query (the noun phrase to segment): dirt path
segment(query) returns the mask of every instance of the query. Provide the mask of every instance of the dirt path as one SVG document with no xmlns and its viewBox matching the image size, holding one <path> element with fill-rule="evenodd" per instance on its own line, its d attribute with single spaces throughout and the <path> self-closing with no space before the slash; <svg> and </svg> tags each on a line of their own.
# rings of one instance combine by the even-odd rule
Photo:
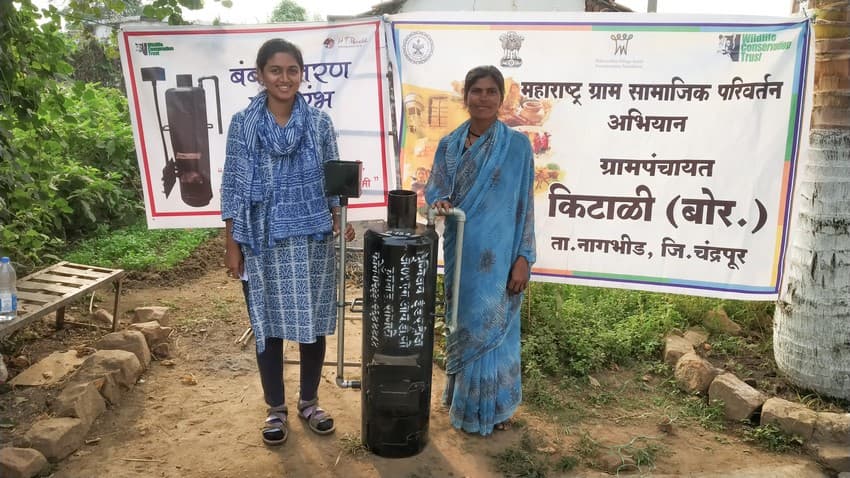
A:
<svg viewBox="0 0 850 478">
<path fill-rule="evenodd" d="M 524 435 L 533 435 L 540 449 L 551 455 L 553 463 L 561 456 L 573 454 L 582 434 L 606 444 L 626 443 L 636 436 L 654 437 L 659 445 L 653 476 L 791 476 L 798 478 L 824 476 L 807 456 L 798 455 L 774 455 L 748 445 L 733 436 L 707 431 L 699 427 L 679 428 L 668 436 L 657 430 L 657 417 L 637 413 L 630 420 L 607 416 L 604 407 L 572 427 L 556 426 L 542 417 L 521 409 L 519 417 L 524 426 L 486 438 L 467 435 L 451 428 L 438 401 L 445 375 L 435 366 L 429 444 L 419 456 L 405 459 L 383 459 L 357 449 L 360 431 L 360 391 L 338 389 L 334 383 L 336 367 L 325 367 L 320 392 L 321 403 L 336 417 L 337 432 L 325 438 L 312 434 L 293 416 L 288 443 L 278 448 L 263 447 L 259 431 L 265 413 L 252 344 L 244 349 L 233 343 L 248 324 L 238 283 L 226 279 L 218 268 L 181 285 L 165 288 L 132 289 L 122 298 L 121 307 L 125 312 L 142 305 L 166 305 L 172 307 L 171 324 L 177 328 L 173 341 L 176 349 L 173 367 L 154 362 L 133 390 L 124 395 L 123 401 L 100 416 L 87 438 L 100 440 L 84 447 L 55 467 L 55 478 L 102 477 L 348 477 L 481 477 L 498 476 L 492 455 L 518 445 Z M 359 321 L 347 320 L 347 360 L 359 361 Z M 287 401 L 294 403 L 297 396 L 297 365 L 286 366 Z M 562 476 L 609 476 L 582 466 Z M 336 342 L 329 340 L 328 361 L 336 358 Z M 286 358 L 296 358 L 295 347 L 289 343 Z M 347 378 L 359 378 L 359 369 L 349 368 Z M 197 385 L 185 385 L 183 378 L 193 377 Z"/>
</svg>

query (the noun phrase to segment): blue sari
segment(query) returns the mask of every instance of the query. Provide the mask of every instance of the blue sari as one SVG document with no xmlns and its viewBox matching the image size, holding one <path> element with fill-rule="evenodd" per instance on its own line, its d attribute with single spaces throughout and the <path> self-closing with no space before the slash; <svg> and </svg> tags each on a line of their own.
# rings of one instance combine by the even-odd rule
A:
<svg viewBox="0 0 850 478">
<path fill-rule="evenodd" d="M 447 322 L 455 325 L 447 338 L 446 370 L 448 381 L 444 396 L 453 426 L 467 432 L 489 435 L 495 425 L 511 418 L 521 400 L 520 331 L 520 310 L 523 294 L 511 294 L 506 288 L 513 263 L 522 255 L 532 264 L 535 260 L 533 193 L 534 170 L 532 149 L 527 137 L 497 121 L 468 149 L 463 146 L 470 126 L 468 121 L 440 141 L 425 194 L 428 204 L 444 199 L 466 212 L 466 217 L 457 318 L 447 317 Z M 456 298 L 449 296 L 454 280 L 456 230 L 453 218 L 448 218 L 444 235 L 445 282 L 449 307 Z"/>
</svg>

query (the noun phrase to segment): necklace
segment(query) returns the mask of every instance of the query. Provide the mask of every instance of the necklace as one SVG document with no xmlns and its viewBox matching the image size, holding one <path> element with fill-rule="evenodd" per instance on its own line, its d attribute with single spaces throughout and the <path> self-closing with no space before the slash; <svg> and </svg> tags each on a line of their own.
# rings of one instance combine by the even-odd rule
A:
<svg viewBox="0 0 850 478">
<path fill-rule="evenodd" d="M 474 133 L 470 128 L 468 131 L 468 135 L 472 136 L 476 138 L 480 137 L 482 135 Z"/>
</svg>

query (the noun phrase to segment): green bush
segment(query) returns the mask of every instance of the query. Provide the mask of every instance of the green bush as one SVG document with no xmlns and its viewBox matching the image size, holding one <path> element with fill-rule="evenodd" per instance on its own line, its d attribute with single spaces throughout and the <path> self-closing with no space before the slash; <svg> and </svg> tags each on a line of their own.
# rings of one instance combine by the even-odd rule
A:
<svg viewBox="0 0 850 478">
<path fill-rule="evenodd" d="M 53 254 L 69 241 L 94 232 L 99 226 L 124 224 L 138 219 L 141 209 L 139 178 L 126 100 L 117 90 L 81 83 L 60 88 L 61 96 L 42 102 L 37 116 L 44 126 L 41 130 L 12 128 L 11 132 L 12 146 L 19 150 L 30 150 L 30 156 L 0 163 L 0 173 L 6 180 L 0 187 L 0 205 L 5 212 L 0 214 L 0 242 L 4 253 L 21 264 L 36 265 L 57 259 Z"/>
<path fill-rule="evenodd" d="M 546 375 L 584 375 L 596 369 L 614 363 L 622 364 L 652 358 L 660 351 L 663 335 L 672 328 L 686 326 L 689 320 L 681 314 L 672 295 L 615 289 L 608 289 L 540 283 L 534 283 L 530 295 L 530 315 L 523 320 L 523 362 L 526 373 L 538 371 Z"/>
</svg>

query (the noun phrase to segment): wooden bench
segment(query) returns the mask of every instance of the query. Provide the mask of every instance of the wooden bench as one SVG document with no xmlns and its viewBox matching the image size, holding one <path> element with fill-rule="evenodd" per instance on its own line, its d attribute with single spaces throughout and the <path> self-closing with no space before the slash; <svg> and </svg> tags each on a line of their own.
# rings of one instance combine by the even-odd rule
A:
<svg viewBox="0 0 850 478">
<path fill-rule="evenodd" d="M 120 269 L 112 269 L 65 262 L 61 262 L 17 280 L 18 302 L 18 315 L 16 319 L 0 324 L 0 339 L 28 325 L 56 310 L 56 326 L 58 330 L 64 327 L 65 306 L 80 297 L 112 283 L 114 287 L 114 301 L 112 331 L 116 331 L 118 324 L 118 306 L 122 282 L 125 272 Z"/>
</svg>

